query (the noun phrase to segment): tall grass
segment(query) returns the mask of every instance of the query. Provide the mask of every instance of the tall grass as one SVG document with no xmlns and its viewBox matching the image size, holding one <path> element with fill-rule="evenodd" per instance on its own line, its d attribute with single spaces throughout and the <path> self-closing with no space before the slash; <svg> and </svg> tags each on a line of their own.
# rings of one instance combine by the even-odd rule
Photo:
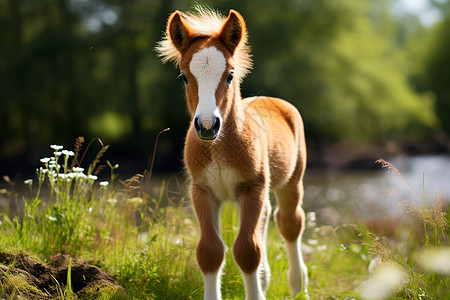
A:
<svg viewBox="0 0 450 300">
<path fill-rule="evenodd" d="M 195 258 L 195 247 L 199 235 L 197 222 L 191 207 L 183 198 L 178 199 L 179 204 L 166 206 L 162 203 L 166 193 L 164 184 L 151 194 L 147 190 L 148 172 L 119 182 L 117 175 L 118 165 L 107 162 L 110 172 L 109 181 L 100 181 L 97 176 L 102 155 L 108 148 L 100 143 L 100 149 L 90 165 L 83 169 L 81 165 L 85 164 L 86 151 L 83 147 L 83 140 L 78 139 L 73 152 L 54 145 L 52 156 L 41 160 L 42 166 L 37 171 L 36 180 L 26 180 L 30 190 L 27 196 L 10 194 L 10 198 L 22 198 L 25 209 L 18 215 L 10 218 L 6 213 L 0 214 L 0 249 L 11 251 L 26 251 L 46 262 L 54 253 L 63 253 L 86 258 L 114 277 L 124 288 L 126 295 L 105 290 L 100 299 L 203 299 L 203 283 Z M 442 196 L 436 197 L 430 207 L 422 194 L 417 193 L 420 202 L 402 202 L 406 214 L 413 217 L 407 223 L 397 226 L 394 236 L 385 236 L 376 230 L 367 228 L 363 220 L 334 227 L 317 224 L 314 212 L 308 214 L 307 227 L 304 237 L 304 254 L 309 270 L 309 290 L 311 299 L 370 299 L 374 295 L 381 299 L 446 299 L 449 280 L 448 220 Z M 268 232 L 268 253 L 272 279 L 267 294 L 267 299 L 287 299 L 289 292 L 286 275 L 288 268 L 284 244 L 272 220 Z M 243 299 L 244 291 L 241 273 L 233 260 L 232 253 L 228 250 L 222 283 L 223 299 Z M 236 203 L 226 203 L 221 213 L 221 232 L 226 246 L 231 247 L 239 229 L 239 216 Z M 72 279 L 68 276 L 68 282 L 59 282 L 58 299 L 67 299 L 76 297 L 72 292 Z M 402 176 L 390 163 L 381 161 L 393 173 Z M 373 287 L 384 294 L 373 294 Z M 16 287 L 13 294 L 20 294 L 20 288 Z"/>
<path fill-rule="evenodd" d="M 450 252 L 448 235 L 449 225 L 448 215 L 444 210 L 445 201 L 440 194 L 436 194 L 430 204 L 424 186 L 420 194 L 397 169 L 389 162 L 382 159 L 377 161 L 383 168 L 387 168 L 391 173 L 401 177 L 417 197 L 417 200 L 404 200 L 400 204 L 403 208 L 405 214 L 412 216 L 409 228 L 403 238 L 398 234 L 392 242 L 364 229 L 360 230 L 369 247 L 369 251 L 376 256 L 378 266 L 371 278 L 361 286 L 360 295 L 365 299 L 375 299 L 392 297 L 394 299 L 449 299 Z M 421 229 L 412 230 L 418 223 L 422 225 Z M 382 284 L 385 280 L 390 284 Z"/>
<path fill-rule="evenodd" d="M 99 153 L 86 170 L 76 164 L 71 165 L 71 160 L 81 156 L 71 151 L 64 150 L 61 146 L 52 146 L 53 153 L 51 157 L 41 159 L 43 166 L 37 170 L 37 182 L 26 180 L 30 188 L 30 196 L 23 197 L 24 207 L 22 214 L 10 218 L 7 214 L 0 215 L 0 249 L 12 251 L 25 251 L 35 254 L 45 261 L 49 259 L 52 254 L 61 253 L 84 257 L 103 268 L 117 279 L 131 297 L 142 299 L 187 299 L 199 293 L 198 289 L 201 285 L 201 278 L 196 270 L 192 249 L 194 245 L 196 231 L 189 208 L 162 207 L 161 203 L 165 193 L 163 186 L 158 193 L 152 196 L 144 191 L 144 176 L 138 174 L 127 180 L 116 182 L 116 173 L 118 166 L 107 162 L 111 169 L 111 180 L 99 182 L 96 172 L 100 158 L 106 147 L 102 146 Z M 60 295 L 70 295 L 70 283 L 62 282 L 66 290 Z"/>
</svg>

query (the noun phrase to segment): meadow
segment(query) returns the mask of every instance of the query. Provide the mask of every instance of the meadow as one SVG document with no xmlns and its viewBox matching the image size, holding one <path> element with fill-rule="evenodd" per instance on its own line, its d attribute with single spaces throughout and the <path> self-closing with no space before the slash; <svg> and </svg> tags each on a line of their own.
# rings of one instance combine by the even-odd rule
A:
<svg viewBox="0 0 450 300">
<path fill-rule="evenodd" d="M 151 171 L 119 181 L 119 166 L 108 161 L 102 166 L 102 156 L 109 147 L 104 145 L 88 165 L 84 158 L 90 146 L 85 147 L 83 139 L 78 139 L 73 151 L 64 150 L 62 146 L 52 145 L 49 157 L 40 159 L 42 166 L 37 170 L 36 178 L 26 180 L 27 190 L 17 193 L 13 187 L 1 190 L 1 197 L 21 207 L 16 212 L 4 207 L 0 216 L 0 299 L 203 299 L 202 279 L 195 259 L 195 248 L 199 233 L 196 219 L 187 194 L 169 197 L 164 182 L 159 188 L 148 190 Z M 354 222 L 333 226 L 318 224 L 315 212 L 308 212 L 303 250 L 309 273 L 309 291 L 311 299 L 449 299 L 450 252 L 448 236 L 449 231 L 448 202 L 438 194 L 431 200 L 411 185 L 412 199 L 400 203 L 405 214 L 394 223 L 381 219 L 369 223 L 354 216 Z M 272 219 L 268 234 L 268 253 L 272 276 L 271 284 L 266 295 L 267 299 L 289 299 L 286 272 L 288 268 L 283 242 Z M 14 268 L 19 265 L 20 261 L 1 259 L 7 257 L 29 257 L 36 261 L 50 265 L 55 261 L 55 255 L 63 255 L 67 261 L 64 277 L 53 277 L 54 287 L 43 290 Z M 223 276 L 222 299 L 243 299 L 244 289 L 241 276 L 229 250 Z M 80 258 L 98 267 L 116 281 L 112 284 L 92 285 L 81 294 L 79 280 L 88 280 L 87 276 L 74 273 Z M 225 243 L 231 248 L 239 226 L 237 204 L 227 203 L 221 212 L 221 230 Z M 407 179 L 389 162 L 380 159 L 379 164 L 394 176 L 401 176 L 409 186 Z M 111 172 L 107 181 L 98 180 L 99 171 Z M 304 299 L 301 294 L 295 299 Z"/>
</svg>

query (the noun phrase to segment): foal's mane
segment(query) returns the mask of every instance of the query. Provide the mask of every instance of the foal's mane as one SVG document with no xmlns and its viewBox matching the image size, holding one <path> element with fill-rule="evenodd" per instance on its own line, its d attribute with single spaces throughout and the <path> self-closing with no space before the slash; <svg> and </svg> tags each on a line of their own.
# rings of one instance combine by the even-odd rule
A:
<svg viewBox="0 0 450 300">
<path fill-rule="evenodd" d="M 218 36 L 226 20 L 226 18 L 218 12 L 211 9 L 200 6 L 196 6 L 192 12 L 183 12 L 182 14 L 183 20 L 189 27 L 191 31 L 190 34 L 192 38 Z M 244 29 L 242 39 L 233 56 L 236 64 L 235 67 L 235 73 L 240 78 L 244 77 L 252 66 L 250 48 L 247 44 L 247 31 Z M 178 50 L 172 42 L 167 31 L 162 40 L 157 44 L 156 49 L 163 62 L 173 61 L 178 67 L 180 62 L 182 54 Z"/>
</svg>

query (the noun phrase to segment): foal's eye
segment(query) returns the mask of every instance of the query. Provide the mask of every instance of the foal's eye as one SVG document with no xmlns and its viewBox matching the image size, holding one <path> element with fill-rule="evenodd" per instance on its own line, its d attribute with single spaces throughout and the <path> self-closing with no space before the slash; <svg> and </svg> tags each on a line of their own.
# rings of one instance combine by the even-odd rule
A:
<svg viewBox="0 0 450 300">
<path fill-rule="evenodd" d="M 232 71 L 231 71 L 226 80 L 227 84 L 230 85 L 232 81 L 234 76 L 234 72 Z"/>
<path fill-rule="evenodd" d="M 186 76 L 183 72 L 180 72 L 179 76 L 177 77 L 180 78 L 181 78 L 185 84 L 188 84 L 188 80 Z"/>
</svg>

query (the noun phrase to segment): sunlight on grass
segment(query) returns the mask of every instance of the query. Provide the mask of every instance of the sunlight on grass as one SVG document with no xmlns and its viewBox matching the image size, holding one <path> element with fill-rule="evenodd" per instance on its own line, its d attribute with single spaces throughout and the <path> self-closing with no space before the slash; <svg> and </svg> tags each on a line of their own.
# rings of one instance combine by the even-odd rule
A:
<svg viewBox="0 0 450 300">
<path fill-rule="evenodd" d="M 103 144 L 90 165 L 84 168 L 83 159 L 88 148 L 83 151 L 83 141 L 79 139 L 73 152 L 56 145 L 52 146 L 53 155 L 41 160 L 42 166 L 37 171 L 37 178 L 24 181 L 28 190 L 19 195 L 1 191 L 13 201 L 23 201 L 23 211 L 13 215 L 6 212 L 0 213 L 0 250 L 12 252 L 28 252 L 46 262 L 57 252 L 85 258 L 114 277 L 124 289 L 125 294 L 105 286 L 103 291 L 81 298 L 76 294 L 74 278 L 68 270 L 66 282 L 55 282 L 55 299 L 203 299 L 202 277 L 196 263 L 195 249 L 199 234 L 196 218 L 189 201 L 182 196 L 175 199 L 176 205 L 163 205 L 166 194 L 165 185 L 149 194 L 144 183 L 147 176 L 138 174 L 126 180 L 119 181 L 117 176 L 118 166 L 107 161 L 110 173 L 109 180 L 99 181 L 97 173 L 105 167 L 100 165 L 101 155 L 108 149 Z M 309 274 L 309 290 L 311 299 L 444 299 L 448 285 L 450 251 L 448 245 L 448 216 L 445 211 L 446 203 L 440 195 L 428 205 L 424 199 L 402 203 L 407 222 L 396 225 L 393 235 L 388 237 L 373 228 L 369 230 L 364 221 L 355 217 L 354 224 L 342 224 L 336 227 L 317 224 L 315 211 L 308 213 L 303 243 L 303 251 Z M 268 254 L 272 280 L 266 295 L 267 299 L 288 299 L 290 294 L 286 273 L 288 268 L 284 242 L 271 218 L 268 233 Z M 31 292 L 39 296 L 37 288 L 16 274 L 11 273 L 0 261 L 0 296 L 5 298 L 21 295 L 26 298 Z M 242 299 L 245 292 L 241 275 L 230 250 L 226 254 L 222 290 L 223 299 Z M 225 244 L 231 249 L 239 228 L 239 216 L 237 203 L 226 203 L 221 212 L 221 231 Z M 385 161 L 384 166 L 399 175 L 392 165 Z"/>
</svg>

